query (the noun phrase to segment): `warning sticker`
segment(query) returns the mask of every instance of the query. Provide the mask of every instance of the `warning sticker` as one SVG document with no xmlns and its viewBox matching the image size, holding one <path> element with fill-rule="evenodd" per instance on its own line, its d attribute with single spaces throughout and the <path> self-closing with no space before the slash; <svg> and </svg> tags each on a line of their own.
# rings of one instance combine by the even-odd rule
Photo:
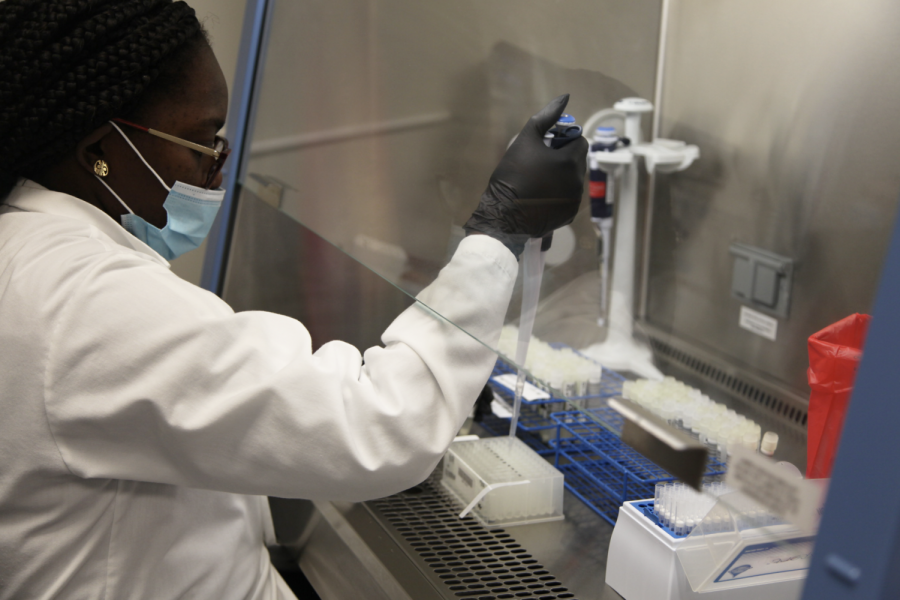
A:
<svg viewBox="0 0 900 600">
<path fill-rule="evenodd" d="M 763 314 L 748 307 L 742 306 L 740 311 L 739 326 L 744 329 L 775 342 L 777 335 L 778 321 L 774 318 Z"/>
</svg>

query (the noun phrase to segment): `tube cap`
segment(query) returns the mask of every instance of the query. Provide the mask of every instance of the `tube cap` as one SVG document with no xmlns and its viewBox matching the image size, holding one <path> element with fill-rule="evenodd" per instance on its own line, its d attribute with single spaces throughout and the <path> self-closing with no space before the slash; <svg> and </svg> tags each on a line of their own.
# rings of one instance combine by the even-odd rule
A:
<svg viewBox="0 0 900 600">
<path fill-rule="evenodd" d="M 763 436 L 760 446 L 760 452 L 768 456 L 772 456 L 774 454 L 778 444 L 779 438 L 778 434 L 768 430 Z"/>
</svg>

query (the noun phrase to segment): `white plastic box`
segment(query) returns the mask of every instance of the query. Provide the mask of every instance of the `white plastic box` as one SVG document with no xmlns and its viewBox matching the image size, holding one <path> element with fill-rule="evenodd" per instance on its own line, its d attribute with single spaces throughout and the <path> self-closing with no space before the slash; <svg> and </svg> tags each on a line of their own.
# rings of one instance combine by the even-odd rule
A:
<svg viewBox="0 0 900 600">
<path fill-rule="evenodd" d="M 499 437 L 453 442 L 444 458 L 442 484 L 463 506 L 467 506 L 481 494 L 488 490 L 472 509 L 472 513 L 484 526 L 495 527 L 559 520 L 564 518 L 563 511 L 564 478 L 562 473 L 517 438 Z"/>
</svg>

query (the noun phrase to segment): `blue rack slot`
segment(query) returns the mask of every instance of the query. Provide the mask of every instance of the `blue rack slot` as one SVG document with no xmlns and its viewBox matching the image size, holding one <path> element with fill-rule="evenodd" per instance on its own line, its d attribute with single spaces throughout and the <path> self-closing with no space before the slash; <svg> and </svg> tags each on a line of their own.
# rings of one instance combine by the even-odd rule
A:
<svg viewBox="0 0 900 600">
<path fill-rule="evenodd" d="M 602 518 L 614 526 L 620 505 L 609 495 L 602 490 L 593 485 L 592 481 L 573 465 L 562 465 L 557 468 L 564 474 L 566 488 L 575 496 L 593 510 Z"/>
<path fill-rule="evenodd" d="M 624 502 L 652 498 L 655 493 L 655 483 L 675 481 L 672 475 L 621 441 L 616 433 L 582 412 L 568 411 L 551 415 L 561 426 L 553 446 L 557 449 L 557 467 L 567 473 L 566 486 L 577 496 L 583 500 L 602 517 L 611 523 L 615 523 L 619 508 Z M 726 466 L 711 456 L 705 476 L 711 477 L 723 474 Z M 607 412 L 590 410 L 594 417 L 603 417 Z M 620 431 L 621 419 L 617 425 Z"/>
<path fill-rule="evenodd" d="M 653 523 L 665 531 L 670 537 L 678 539 L 685 538 L 688 534 L 677 534 L 672 530 L 661 523 L 655 513 L 653 500 L 647 501 L 632 501 L 631 504 L 635 506 L 641 513 Z"/>
</svg>

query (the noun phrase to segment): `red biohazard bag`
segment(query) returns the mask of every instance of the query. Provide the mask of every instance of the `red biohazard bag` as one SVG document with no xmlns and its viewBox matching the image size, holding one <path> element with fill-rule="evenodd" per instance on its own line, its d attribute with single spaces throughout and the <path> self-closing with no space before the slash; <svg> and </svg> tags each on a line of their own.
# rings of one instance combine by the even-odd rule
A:
<svg viewBox="0 0 900 600">
<path fill-rule="evenodd" d="M 808 344 L 809 361 L 808 380 L 811 391 L 808 414 L 807 479 L 829 477 L 840 440 L 842 428 L 868 327 L 871 317 L 867 315 L 853 314 L 825 328 L 809 337 Z"/>
</svg>

